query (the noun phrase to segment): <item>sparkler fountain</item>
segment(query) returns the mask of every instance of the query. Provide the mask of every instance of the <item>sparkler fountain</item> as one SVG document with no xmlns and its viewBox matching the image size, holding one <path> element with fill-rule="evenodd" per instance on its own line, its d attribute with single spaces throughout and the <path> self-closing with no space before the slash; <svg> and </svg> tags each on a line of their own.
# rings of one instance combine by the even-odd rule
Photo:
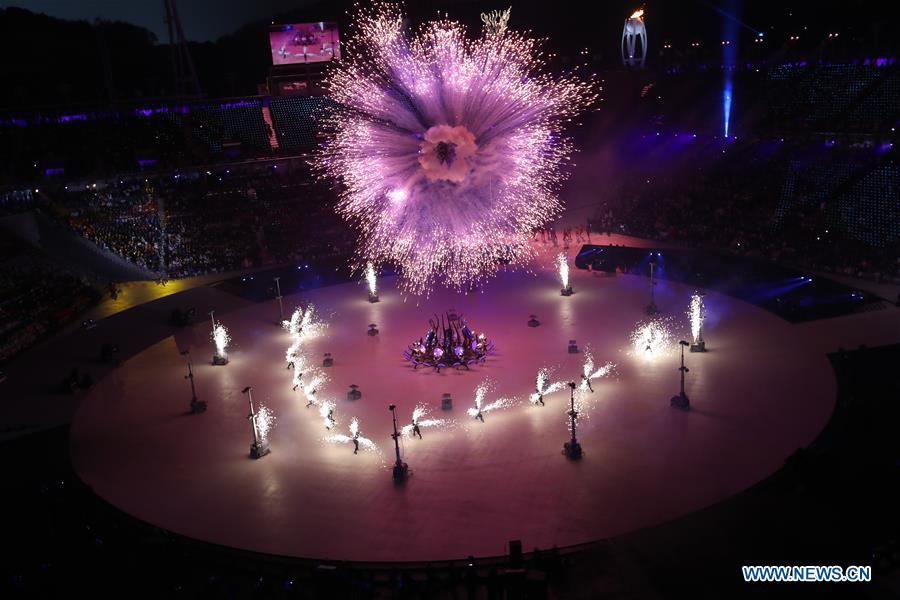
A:
<svg viewBox="0 0 900 600">
<path fill-rule="evenodd" d="M 253 435 L 253 442 L 250 449 L 250 458 L 258 459 L 270 453 L 270 449 L 267 437 L 268 432 L 271 427 L 273 419 L 271 413 L 265 406 L 261 406 L 258 412 L 254 411 L 252 396 L 252 386 L 247 386 L 241 392 L 247 394 L 248 398 L 250 411 L 248 419 L 251 423 Z"/>
<path fill-rule="evenodd" d="M 291 319 L 282 321 L 282 327 L 290 334 L 291 343 L 286 352 L 285 358 L 287 362 L 287 368 L 293 368 L 293 376 L 292 380 L 294 392 L 299 387 L 303 387 L 301 378 L 308 366 L 304 355 L 299 351 L 303 342 L 319 334 L 325 325 L 317 319 L 314 305 L 310 304 L 305 309 L 298 307 L 292 312 Z"/>
<path fill-rule="evenodd" d="M 496 274 L 504 264 L 522 265 L 532 258 L 531 232 L 561 212 L 558 190 L 566 175 L 564 169 L 575 146 L 563 128 L 596 99 L 598 87 L 593 79 L 582 80 L 569 73 L 558 77 L 550 75 L 538 42 L 508 29 L 509 11 L 485 16 L 481 36 L 471 40 L 461 24 L 445 19 L 428 22 L 412 33 L 403 25 L 404 15 L 399 4 L 378 1 L 372 5 L 361 4 L 354 18 L 359 34 L 347 42 L 348 52 L 326 74 L 326 84 L 338 106 L 327 118 L 330 139 L 315 159 L 321 176 L 340 180 L 344 191 L 336 210 L 360 232 L 355 267 L 393 263 L 398 268 L 400 288 L 407 293 L 426 294 L 437 284 L 465 290 Z"/>
<path fill-rule="evenodd" d="M 575 406 L 575 392 L 576 386 L 575 382 L 569 382 L 568 385 L 570 389 L 570 409 L 567 414 L 570 416 L 570 424 L 571 438 L 568 442 L 564 443 L 563 452 L 568 459 L 575 460 L 582 458 L 582 449 L 576 438 L 576 423 L 578 416 Z"/>
<path fill-rule="evenodd" d="M 190 381 L 192 396 L 190 404 L 191 414 L 198 414 L 205 411 L 207 408 L 207 402 L 198 400 L 196 393 L 192 368 L 192 362 L 190 356 L 189 350 L 186 350 L 180 354 L 187 357 L 188 373 L 184 377 Z"/>
<path fill-rule="evenodd" d="M 426 427 L 441 427 L 447 425 L 447 420 L 443 419 L 425 418 L 428 414 L 428 407 L 423 404 L 415 405 L 412 415 L 410 424 L 402 426 L 401 433 L 404 438 L 412 438 L 417 435 L 422 440 L 421 428 Z"/>
<path fill-rule="evenodd" d="M 681 365 L 679 369 L 680 373 L 680 393 L 670 399 L 670 406 L 684 410 L 689 410 L 690 406 L 689 400 L 685 392 L 685 373 L 690 370 L 684 365 L 684 348 L 691 345 L 689 342 L 683 340 L 678 343 L 681 347 Z"/>
<path fill-rule="evenodd" d="M 396 459 L 392 471 L 393 480 L 397 483 L 404 482 L 409 475 L 409 469 L 407 464 L 401 460 L 399 441 L 400 434 L 397 428 L 396 405 L 390 403 L 389 408 L 392 414 L 393 433 L 391 435 L 394 442 Z"/>
<path fill-rule="evenodd" d="M 291 315 L 291 320 L 282 320 L 282 326 L 291 336 L 293 341 L 292 348 L 298 347 L 303 342 L 316 336 L 325 328 L 326 324 L 319 320 L 314 304 L 310 304 L 305 308 L 297 307 Z"/>
<path fill-rule="evenodd" d="M 319 405 L 317 394 L 322 385 L 328 381 L 328 377 L 323 373 L 316 371 L 306 384 L 300 382 L 299 386 L 308 401 L 306 405 L 306 408 L 317 405 Z"/>
<path fill-rule="evenodd" d="M 573 290 L 569 280 L 569 266 L 568 266 L 566 254 L 561 252 L 557 257 L 557 263 L 560 280 L 562 284 L 561 295 L 564 296 L 570 296 L 573 294 Z"/>
<path fill-rule="evenodd" d="M 354 455 L 358 454 L 361 449 L 364 451 L 373 451 L 380 454 L 378 447 L 372 440 L 361 435 L 359 421 L 357 417 L 353 417 L 350 422 L 349 431 L 350 435 L 338 434 L 327 437 L 326 441 L 333 443 L 346 443 L 353 444 L 354 448 Z"/>
<path fill-rule="evenodd" d="M 490 391 L 491 385 L 490 381 L 484 381 L 477 386 L 475 393 L 474 406 L 467 409 L 467 414 L 484 423 L 484 418 L 483 414 L 489 412 L 496 410 L 510 407 L 516 402 L 512 399 L 506 398 L 500 398 L 484 405 L 484 400 L 488 391 Z"/>
<path fill-rule="evenodd" d="M 379 302 L 379 297 L 377 293 L 377 283 L 376 272 L 373 264 L 369 262 L 366 267 L 366 272 L 365 276 L 367 283 L 369 292 L 368 293 L 368 301 L 371 303 L 375 303 Z"/>
<path fill-rule="evenodd" d="M 529 399 L 534 406 L 540 405 L 544 406 L 543 396 L 557 391 L 563 388 L 565 383 L 561 381 L 549 383 L 551 369 L 546 367 L 540 369 L 537 374 L 536 379 L 535 392 L 530 395 Z"/>
<path fill-rule="evenodd" d="M 337 423 L 333 414 L 336 404 L 330 401 L 324 401 L 319 406 L 319 414 L 323 419 L 324 425 L 326 430 L 330 430 L 335 427 Z"/>
<path fill-rule="evenodd" d="M 706 352 L 705 343 L 702 334 L 702 330 L 706 315 L 706 309 L 703 300 L 703 295 L 699 292 L 695 292 L 691 299 L 690 305 L 688 313 L 690 319 L 692 339 L 690 347 L 690 352 Z"/>
<path fill-rule="evenodd" d="M 210 311 L 212 326 L 212 338 L 216 347 L 216 351 L 212 359 L 212 365 L 225 365 L 228 363 L 227 348 L 231 340 L 227 329 L 221 323 L 217 323 L 214 317 L 214 311 Z"/>
<path fill-rule="evenodd" d="M 609 374 L 615 366 L 612 362 L 608 362 L 598 369 L 595 370 L 595 366 L 592 354 L 589 347 L 584 350 L 585 358 L 582 371 L 580 390 L 583 391 L 589 390 L 592 394 L 594 391 L 591 384 L 591 380 L 601 378 Z"/>
</svg>

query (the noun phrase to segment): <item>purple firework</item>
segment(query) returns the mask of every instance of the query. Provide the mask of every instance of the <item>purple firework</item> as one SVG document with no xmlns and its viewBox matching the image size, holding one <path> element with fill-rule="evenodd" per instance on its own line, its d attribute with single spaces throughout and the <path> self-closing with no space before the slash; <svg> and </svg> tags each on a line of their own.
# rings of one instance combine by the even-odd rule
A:
<svg viewBox="0 0 900 600">
<path fill-rule="evenodd" d="M 562 134 L 563 126 L 597 97 L 593 80 L 581 80 L 570 74 L 557 78 L 543 72 L 544 62 L 536 41 L 507 29 L 509 10 L 482 15 L 484 26 L 480 38 L 468 39 L 461 24 L 443 19 L 426 23 L 410 34 L 404 27 L 403 10 L 396 4 L 378 3 L 355 14 L 356 34 L 347 45 L 346 59 L 338 62 L 327 77 L 327 85 L 338 107 L 329 117 L 331 137 L 316 162 L 325 175 L 340 180 L 343 191 L 337 210 L 360 231 L 357 265 L 392 263 L 399 268 L 402 289 L 413 294 L 427 294 L 436 283 L 461 288 L 495 274 L 503 261 L 519 265 L 531 257 L 528 233 L 557 215 L 562 207 L 556 191 L 565 176 L 562 168 L 574 149 L 570 140 Z"/>
</svg>

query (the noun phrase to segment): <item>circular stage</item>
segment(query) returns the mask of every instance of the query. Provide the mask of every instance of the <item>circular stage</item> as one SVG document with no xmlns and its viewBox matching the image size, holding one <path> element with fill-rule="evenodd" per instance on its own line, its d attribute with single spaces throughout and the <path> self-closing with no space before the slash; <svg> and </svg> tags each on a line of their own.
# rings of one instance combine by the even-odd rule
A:
<svg viewBox="0 0 900 600">
<path fill-rule="evenodd" d="M 380 303 L 370 305 L 364 285 L 344 284 L 285 297 L 285 311 L 312 301 L 329 328 L 303 347 L 315 365 L 329 351 L 335 359 L 319 397 L 336 401 L 337 432 L 345 434 L 352 416 L 359 419 L 362 435 L 376 441 L 381 451 L 353 453 L 353 444 L 328 444 L 322 418 L 292 386 L 284 357 L 291 338 L 275 324 L 278 306 L 269 301 L 217 317 L 231 332 L 230 364 L 212 367 L 209 322 L 149 347 L 98 383 L 85 399 L 70 430 L 72 459 L 79 476 L 106 500 L 142 520 L 192 538 L 253 551 L 298 557 L 358 561 L 422 561 L 505 554 L 508 540 L 521 540 L 525 550 L 580 544 L 658 524 L 723 500 L 773 473 L 794 450 L 811 442 L 829 419 L 835 398 L 835 383 L 827 357 L 812 350 L 788 323 L 747 303 L 708 292 L 707 354 L 686 354 L 691 412 L 669 408 L 679 384 L 677 339 L 689 339 L 687 308 L 692 288 L 661 280 L 656 303 L 672 320 L 673 344 L 670 352 L 651 360 L 631 354 L 629 335 L 644 315 L 649 280 L 634 276 L 602 277 L 583 271 L 572 271 L 573 297 L 561 297 L 554 272 L 505 274 L 468 296 L 438 290 L 427 300 L 401 299 L 390 280 L 380 281 Z M 497 352 L 469 371 L 415 369 L 401 357 L 405 346 L 424 335 L 431 315 L 454 309 L 495 342 Z M 567 437 L 568 388 L 547 396 L 543 407 L 528 402 L 539 367 L 556 367 L 554 380 L 579 378 L 583 356 L 566 353 L 569 340 L 591 347 L 596 363 L 615 362 L 614 375 L 594 381 L 577 427 L 585 458 L 573 463 L 560 453 Z M 390 402 L 396 404 L 400 425 L 408 423 L 414 405 L 427 402 L 433 417 L 452 420 L 449 428 L 422 428 L 423 439 L 403 439 L 401 451 L 413 474 L 404 485 L 393 485 Z M 268 406 L 278 418 L 269 436 L 272 453 L 257 461 L 248 458 L 251 434 L 244 386 L 253 385 L 254 401 Z M 519 404 L 485 414 L 484 424 L 467 415 L 475 387 L 487 377 L 495 383 L 487 402 L 502 396 L 516 398 Z M 190 389 L 179 346 L 192 348 L 198 396 L 210 404 L 206 413 L 189 416 Z M 347 400 L 350 383 L 359 385 L 361 400 Z M 441 411 L 442 394 L 451 393 L 453 410 Z M 530 314 L 538 315 L 540 327 L 527 327 Z M 379 336 L 367 336 L 369 323 L 378 324 Z"/>
</svg>

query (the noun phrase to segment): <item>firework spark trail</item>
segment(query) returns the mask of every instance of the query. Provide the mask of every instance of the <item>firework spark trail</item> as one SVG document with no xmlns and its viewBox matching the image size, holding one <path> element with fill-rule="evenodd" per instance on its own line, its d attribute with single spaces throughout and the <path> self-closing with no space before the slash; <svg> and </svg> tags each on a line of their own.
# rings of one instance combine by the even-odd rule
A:
<svg viewBox="0 0 900 600">
<path fill-rule="evenodd" d="M 546 367 L 539 370 L 536 377 L 536 391 L 530 394 L 529 399 L 532 404 L 538 404 L 543 396 L 553 393 L 560 390 L 565 386 L 565 382 L 557 381 L 549 384 L 549 380 L 552 370 Z"/>
<path fill-rule="evenodd" d="M 292 314 L 290 320 L 282 321 L 282 326 L 291 336 L 298 347 L 303 342 L 317 336 L 323 331 L 326 326 L 324 322 L 320 320 L 313 304 L 309 304 L 305 309 L 301 307 L 297 307 Z"/>
<path fill-rule="evenodd" d="M 318 394 L 326 383 L 329 381 L 329 377 L 325 374 L 318 370 L 314 370 L 306 383 L 300 380 L 295 389 L 299 389 L 307 400 L 307 407 L 320 405 Z"/>
<path fill-rule="evenodd" d="M 492 390 L 493 385 L 490 381 L 485 381 L 478 385 L 475 391 L 475 405 L 467 409 L 467 414 L 478 419 L 478 416 L 488 412 L 514 406 L 517 401 L 513 398 L 500 398 L 489 403 L 485 404 L 484 401 L 488 392 Z"/>
<path fill-rule="evenodd" d="M 292 383 L 295 391 L 298 387 L 305 390 L 302 378 L 310 367 L 301 351 L 301 347 L 304 342 L 318 335 L 323 331 L 325 324 L 319 320 L 316 314 L 314 305 L 310 304 L 305 308 L 297 307 L 293 312 L 290 319 L 282 321 L 282 326 L 290 335 L 292 342 L 286 352 L 285 357 L 290 366 L 293 365 L 293 372 Z M 314 391 L 320 388 L 320 383 L 309 387 Z M 315 402 L 310 398 L 311 404 Z"/>
<path fill-rule="evenodd" d="M 672 337 L 670 331 L 669 318 L 655 319 L 648 322 L 639 322 L 630 337 L 633 349 L 631 354 L 647 359 L 651 359 L 670 350 Z"/>
<path fill-rule="evenodd" d="M 216 347 L 216 352 L 219 357 L 227 358 L 227 348 L 231 340 L 230 336 L 226 327 L 220 323 L 216 323 L 212 333 L 212 338 Z"/>
<path fill-rule="evenodd" d="M 688 314 L 690 320 L 692 339 L 694 344 L 699 344 L 701 337 L 702 327 L 706 317 L 706 311 L 704 302 L 702 297 L 698 292 L 692 295 L 689 307 Z"/>
<path fill-rule="evenodd" d="M 337 421 L 333 416 L 333 412 L 336 406 L 334 402 L 330 401 L 323 401 L 319 406 L 319 413 L 323 420 L 326 430 L 331 430 L 337 425 Z"/>
<path fill-rule="evenodd" d="M 415 424 L 422 428 L 442 428 L 450 426 L 450 421 L 445 419 L 425 418 L 428 414 L 429 410 L 427 406 L 423 404 L 419 404 L 414 409 L 412 414 L 411 423 L 404 425 L 401 429 L 401 433 L 404 438 L 412 438 Z"/>
<path fill-rule="evenodd" d="M 261 444 L 265 444 L 269 433 L 274 426 L 276 419 L 274 414 L 266 405 L 260 405 L 256 412 L 255 423 L 258 437 Z"/>
<path fill-rule="evenodd" d="M 615 364 L 608 361 L 598 369 L 595 369 L 595 365 L 592 353 L 590 347 L 586 347 L 584 351 L 584 360 L 582 372 L 582 379 L 580 389 L 581 391 L 590 389 L 590 381 L 607 376 L 615 368 Z"/>
<path fill-rule="evenodd" d="M 567 288 L 569 285 L 569 266 L 568 266 L 566 254 L 561 252 L 557 257 L 557 265 L 559 277 L 563 288 Z"/>
<path fill-rule="evenodd" d="M 360 435 L 359 422 L 357 417 L 353 417 L 349 427 L 350 435 L 340 434 L 336 434 L 326 437 L 325 441 L 333 443 L 351 444 L 355 438 L 357 440 L 361 451 L 369 451 L 381 455 L 381 450 L 373 440 Z"/>
<path fill-rule="evenodd" d="M 303 386 L 301 379 L 304 373 L 308 372 L 309 366 L 304 355 L 298 352 L 291 355 L 289 350 L 288 358 L 289 366 L 293 370 L 292 381 L 295 389 Z"/>
<path fill-rule="evenodd" d="M 346 58 L 335 62 L 325 81 L 336 107 L 324 116 L 332 136 L 315 161 L 322 177 L 339 180 L 344 190 L 337 208 L 342 217 L 360 230 L 355 268 L 392 263 L 399 267 L 401 289 L 412 294 L 427 294 L 437 283 L 459 288 L 495 275 L 502 260 L 519 265 L 532 257 L 529 234 L 561 211 L 558 192 L 575 146 L 562 129 L 597 98 L 598 87 L 593 79 L 581 80 L 571 72 L 555 78 L 547 73 L 546 57 L 537 42 L 507 28 L 508 14 L 488 16 L 480 37 L 470 40 L 461 24 L 444 19 L 428 22 L 409 35 L 403 25 L 404 14 L 398 4 L 378 2 L 359 8 L 354 20 L 358 34 L 347 42 Z"/>
</svg>

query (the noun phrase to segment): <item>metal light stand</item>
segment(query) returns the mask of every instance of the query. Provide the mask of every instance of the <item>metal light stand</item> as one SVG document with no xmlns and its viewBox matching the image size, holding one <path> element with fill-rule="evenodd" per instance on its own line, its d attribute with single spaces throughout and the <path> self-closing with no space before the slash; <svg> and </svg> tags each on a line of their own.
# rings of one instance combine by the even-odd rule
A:
<svg viewBox="0 0 900 600">
<path fill-rule="evenodd" d="M 278 322 L 279 326 L 283 323 L 284 319 L 283 307 L 282 296 L 280 288 L 280 277 L 273 277 L 276 284 L 276 299 L 278 300 L 279 308 L 279 313 L 280 317 Z"/>
<path fill-rule="evenodd" d="M 253 440 L 250 449 L 250 457 L 254 459 L 259 459 L 271 452 L 267 442 L 259 438 L 257 424 L 257 413 L 255 413 L 252 401 L 252 386 L 247 386 L 241 392 L 248 394 L 250 412 L 248 416 L 252 426 Z"/>
<path fill-rule="evenodd" d="M 578 442 L 576 436 L 576 422 L 578 414 L 574 405 L 574 394 L 576 386 L 575 382 L 569 382 L 570 392 L 570 410 L 568 413 L 571 419 L 571 439 L 564 444 L 563 452 L 568 459 L 575 460 L 581 459 L 583 454 L 581 446 Z"/>
<path fill-rule="evenodd" d="M 655 287 L 656 283 L 655 278 L 655 268 L 657 264 L 655 259 L 651 259 L 649 264 L 650 268 L 650 301 L 645 310 L 648 315 L 654 315 L 660 313 L 655 303 Z"/>
<path fill-rule="evenodd" d="M 406 480 L 409 475 L 408 465 L 401 460 L 399 441 L 400 434 L 397 426 L 396 409 L 396 405 L 390 403 L 389 408 L 392 414 L 393 433 L 391 435 L 394 441 L 396 457 L 396 462 L 392 469 L 393 479 L 396 483 L 401 483 Z"/>
<path fill-rule="evenodd" d="M 183 376 L 190 381 L 192 396 L 190 404 L 191 414 L 198 414 L 204 412 L 207 408 L 207 402 L 198 400 L 196 393 L 194 381 L 194 376 L 192 370 L 192 363 L 188 349 L 180 354 L 187 356 L 188 366 L 188 374 Z"/>
<path fill-rule="evenodd" d="M 679 369 L 680 373 L 680 391 L 679 395 L 673 396 L 670 401 L 670 406 L 683 410 L 690 410 L 690 403 L 685 391 L 685 373 L 690 370 L 684 365 L 684 349 L 686 346 L 690 346 L 689 342 L 683 340 L 679 342 L 681 349 L 681 365 Z"/>
</svg>

